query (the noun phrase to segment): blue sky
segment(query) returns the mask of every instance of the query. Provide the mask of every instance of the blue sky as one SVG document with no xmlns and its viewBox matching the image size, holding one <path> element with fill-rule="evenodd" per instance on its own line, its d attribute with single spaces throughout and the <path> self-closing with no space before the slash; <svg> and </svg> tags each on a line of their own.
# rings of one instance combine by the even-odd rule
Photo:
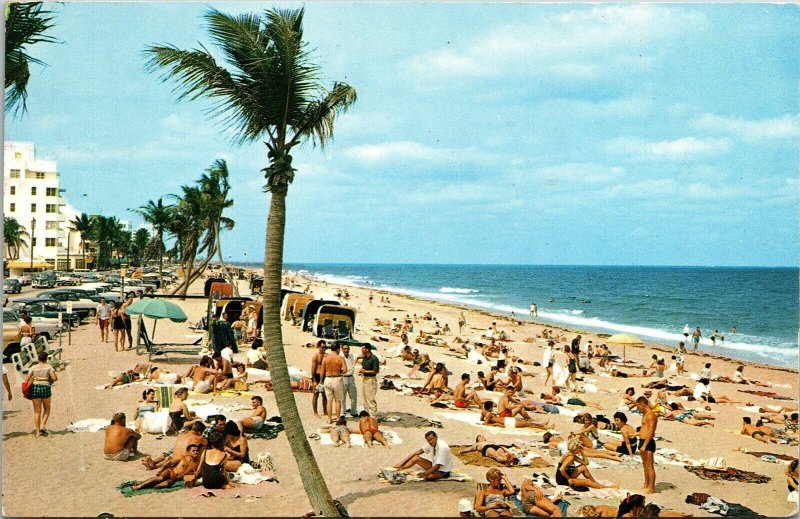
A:
<svg viewBox="0 0 800 519">
<path fill-rule="evenodd" d="M 308 3 L 304 30 L 327 83 L 342 80 L 358 89 L 358 104 L 337 122 L 334 142 L 324 151 L 307 146 L 294 155 L 299 174 L 289 191 L 285 257 L 288 262 L 361 262 L 705 265 L 797 265 L 800 20 L 797 6 L 759 4 L 653 5 Z M 79 210 L 139 221 L 129 210 L 192 183 L 218 156 L 227 159 L 232 176 L 236 229 L 223 237 L 224 253 L 235 260 L 262 260 L 268 197 L 262 190 L 266 151 L 264 144 L 232 145 L 223 131 L 203 115 L 204 102 L 177 102 L 169 87 L 143 69 L 142 49 L 150 43 L 169 43 L 186 48 L 209 42 L 202 26 L 206 3 L 57 4 L 59 45 L 37 46 L 32 52 L 50 66 L 32 71 L 28 113 L 22 120 L 6 119 L 6 140 L 33 141 L 41 158 L 57 160 L 68 199 Z M 226 12 L 262 11 L 272 3 L 222 3 L 215 6 Z"/>
</svg>

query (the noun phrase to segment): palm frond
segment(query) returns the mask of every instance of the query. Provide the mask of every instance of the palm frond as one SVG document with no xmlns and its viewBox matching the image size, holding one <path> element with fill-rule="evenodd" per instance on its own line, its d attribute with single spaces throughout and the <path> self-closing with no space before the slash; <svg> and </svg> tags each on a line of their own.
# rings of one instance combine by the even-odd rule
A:
<svg viewBox="0 0 800 519">
<path fill-rule="evenodd" d="M 357 101 L 357 94 L 355 89 L 344 83 L 338 82 L 333 87 L 323 98 L 309 104 L 307 109 L 296 128 L 296 132 L 291 141 L 290 146 L 294 145 L 301 137 L 310 137 L 314 145 L 318 144 L 323 148 L 333 138 L 334 124 L 337 115 L 345 112 Z"/>
</svg>

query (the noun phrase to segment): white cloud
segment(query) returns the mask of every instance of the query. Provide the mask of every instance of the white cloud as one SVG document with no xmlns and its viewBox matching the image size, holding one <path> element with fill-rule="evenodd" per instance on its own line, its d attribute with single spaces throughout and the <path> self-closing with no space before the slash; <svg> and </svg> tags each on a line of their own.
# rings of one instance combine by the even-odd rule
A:
<svg viewBox="0 0 800 519">
<path fill-rule="evenodd" d="M 756 141 L 774 139 L 795 138 L 800 136 L 800 114 L 788 114 L 781 117 L 757 120 L 748 120 L 740 118 L 729 118 L 706 112 L 692 122 L 695 127 L 732 134 L 748 141 Z"/>
<path fill-rule="evenodd" d="M 542 168 L 533 171 L 528 178 L 529 181 L 534 179 L 545 186 L 554 187 L 560 187 L 569 186 L 572 190 L 592 184 L 602 184 L 619 180 L 624 174 L 624 169 L 617 166 L 609 166 L 593 163 L 566 163 Z"/>
<path fill-rule="evenodd" d="M 650 67 L 653 58 L 648 55 L 649 44 L 675 38 L 684 33 L 703 28 L 706 22 L 704 15 L 661 6 L 632 4 L 583 8 L 529 22 L 519 22 L 496 27 L 481 35 L 463 50 L 441 49 L 413 56 L 400 65 L 404 70 L 409 67 L 421 75 L 470 76 L 492 76 L 519 73 L 524 70 L 542 75 L 553 74 L 570 77 L 591 77 L 608 73 L 617 66 Z"/>
<path fill-rule="evenodd" d="M 730 150 L 731 144 L 730 139 L 720 138 L 701 139 L 694 137 L 687 137 L 674 140 L 665 140 L 655 142 L 632 138 L 619 138 L 609 141 L 606 145 L 606 149 L 613 153 L 626 154 L 640 160 L 662 160 L 687 161 L 722 154 Z"/>
<path fill-rule="evenodd" d="M 413 141 L 393 141 L 384 143 L 357 145 L 345 148 L 342 153 L 347 157 L 362 162 L 373 163 L 390 161 L 403 162 L 450 163 L 457 162 L 461 163 L 468 162 L 487 162 L 490 158 L 487 154 L 479 152 L 473 148 L 435 148 Z"/>
<path fill-rule="evenodd" d="M 601 118 L 636 116 L 647 115 L 650 111 L 654 102 L 649 98 L 640 94 L 630 95 L 632 96 L 597 101 L 586 99 L 556 98 L 550 99 L 539 104 L 539 108 L 558 114 L 559 117 L 568 116 L 580 118 Z"/>
</svg>

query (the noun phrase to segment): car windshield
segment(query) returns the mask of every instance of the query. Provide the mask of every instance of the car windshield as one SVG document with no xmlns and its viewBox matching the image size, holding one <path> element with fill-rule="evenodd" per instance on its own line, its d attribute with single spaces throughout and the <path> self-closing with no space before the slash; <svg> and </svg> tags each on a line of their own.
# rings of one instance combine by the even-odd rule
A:
<svg viewBox="0 0 800 519">
<path fill-rule="evenodd" d="M 13 311 L 5 310 L 3 319 L 8 322 L 15 321 L 19 321 L 20 319 L 19 315 L 15 312 Z"/>
</svg>

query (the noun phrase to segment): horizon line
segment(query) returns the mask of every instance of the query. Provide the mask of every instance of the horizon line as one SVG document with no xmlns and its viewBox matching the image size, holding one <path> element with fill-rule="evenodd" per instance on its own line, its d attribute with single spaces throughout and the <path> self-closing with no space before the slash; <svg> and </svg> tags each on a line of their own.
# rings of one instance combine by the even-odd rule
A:
<svg viewBox="0 0 800 519">
<path fill-rule="evenodd" d="M 799 265 L 677 265 L 655 264 L 574 264 L 567 263 L 559 264 L 495 263 L 436 263 L 414 262 L 354 262 L 350 261 L 338 262 L 312 261 L 284 261 L 284 265 L 324 265 L 341 266 L 350 265 L 373 266 L 480 266 L 491 267 L 495 266 L 502 267 L 648 267 L 671 268 L 706 268 L 710 269 L 717 268 L 742 269 L 746 268 L 759 269 L 800 269 Z M 260 264 L 264 261 L 227 260 L 231 263 Z"/>
</svg>

